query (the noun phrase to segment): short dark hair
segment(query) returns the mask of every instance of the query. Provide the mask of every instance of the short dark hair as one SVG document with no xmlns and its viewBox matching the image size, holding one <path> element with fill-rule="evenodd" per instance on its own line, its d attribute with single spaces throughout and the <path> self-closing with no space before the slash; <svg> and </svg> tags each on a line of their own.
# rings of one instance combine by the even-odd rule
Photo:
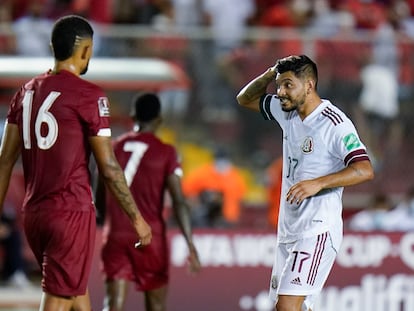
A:
<svg viewBox="0 0 414 311">
<path fill-rule="evenodd" d="M 306 55 L 292 55 L 278 60 L 276 64 L 276 68 L 278 73 L 282 73 L 286 72 L 291 71 L 295 74 L 295 76 L 299 78 L 310 77 L 315 80 L 315 86 L 317 85 L 318 79 L 318 72 L 316 64 Z"/>
<path fill-rule="evenodd" d="M 88 21 L 84 18 L 80 16 L 74 15 L 69 15 L 59 18 L 55 23 L 52 31 L 51 42 L 54 55 L 55 59 L 62 61 L 67 59 L 72 56 L 74 51 L 77 40 L 87 38 L 93 38 L 93 29 Z"/>
<path fill-rule="evenodd" d="M 133 109 L 131 115 L 134 119 L 140 122 L 148 122 L 153 120 L 160 116 L 161 106 L 159 98 L 156 94 L 152 93 L 143 93 L 135 96 L 133 103 Z"/>
</svg>

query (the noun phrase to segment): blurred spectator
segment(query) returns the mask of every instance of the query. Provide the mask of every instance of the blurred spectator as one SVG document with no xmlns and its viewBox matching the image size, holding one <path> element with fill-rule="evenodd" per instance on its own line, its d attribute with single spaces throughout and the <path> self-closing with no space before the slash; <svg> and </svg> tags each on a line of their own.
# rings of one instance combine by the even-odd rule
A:
<svg viewBox="0 0 414 311">
<path fill-rule="evenodd" d="M 32 286 L 26 275 L 25 262 L 23 254 L 23 238 L 21 230 L 22 230 L 18 223 L 18 218 L 16 214 L 18 209 L 17 207 L 13 205 L 6 199 L 3 209 L 3 213 L 0 220 L 0 244 L 3 249 L 3 256 L 2 260 L 3 264 L 1 271 L 2 271 L 2 279 L 7 286 L 12 286 L 20 288 L 27 288 Z"/>
<path fill-rule="evenodd" d="M 323 97 L 327 98 L 331 97 L 335 98 L 337 104 L 347 115 L 351 115 L 358 103 L 357 97 L 354 95 L 360 93 L 361 86 L 360 77 L 360 70 L 365 63 L 371 47 L 364 40 L 360 40 L 355 31 L 355 19 L 345 11 L 337 15 L 337 29 L 332 36 L 320 39 L 315 42 L 317 64 L 319 64 L 319 76 L 321 77 L 318 83 L 318 88 Z"/>
<path fill-rule="evenodd" d="M 113 7 L 114 23 L 119 24 L 134 24 L 138 22 L 138 3 L 146 2 L 144 1 L 120 0 L 118 0 L 113 3 Z"/>
<path fill-rule="evenodd" d="M 247 191 L 247 186 L 245 181 L 238 168 L 232 164 L 230 157 L 224 150 L 221 149 L 216 151 L 213 162 L 205 164 L 188 173 L 183 180 L 183 192 L 188 198 L 199 202 L 198 210 L 194 210 L 195 219 L 198 224 L 210 226 L 230 226 L 237 225 L 240 219 L 242 200 Z"/>
<path fill-rule="evenodd" d="M 215 56 L 220 57 L 224 52 L 224 54 L 239 46 L 245 38 L 245 34 L 250 21 L 254 16 L 256 12 L 255 3 L 253 0 L 245 0 L 241 1 L 237 0 L 228 0 L 224 1 L 216 0 L 202 0 L 202 12 L 204 16 L 205 24 L 211 28 L 212 33 L 215 46 Z"/>
<path fill-rule="evenodd" d="M 373 196 L 371 201 L 367 209 L 359 212 L 352 216 L 350 220 L 348 225 L 349 229 L 356 231 L 367 231 L 386 230 L 390 230 L 393 222 L 389 217 L 389 213 L 393 207 L 391 202 L 387 195 L 383 193 L 378 193 Z"/>
<path fill-rule="evenodd" d="M 166 3 L 170 2 L 170 0 L 118 0 L 113 2 L 113 10 L 114 22 L 118 24 L 132 24 L 149 25 L 152 23 L 154 16 L 160 12 L 160 7 Z"/>
<path fill-rule="evenodd" d="M 157 30 L 162 31 L 166 31 L 173 30 L 175 26 L 174 13 L 175 15 L 174 7 L 171 1 L 169 0 L 158 0 L 157 2 L 156 0 L 157 6 L 157 10 L 158 12 L 153 15 L 151 19 L 150 24 Z"/>
<path fill-rule="evenodd" d="M 244 42 L 250 21 L 255 17 L 255 4 L 254 0 L 228 0 L 224 1 L 216 0 L 202 0 L 201 5 L 201 11 L 204 25 L 211 31 L 211 39 L 203 40 L 200 45 L 196 50 L 197 56 L 193 64 L 194 73 L 199 80 L 195 80 L 195 84 L 199 86 L 198 95 L 202 108 L 202 116 L 205 121 L 225 122 L 234 120 L 235 116 L 235 94 L 219 70 L 218 65 L 221 59 L 236 48 L 240 47 Z"/>
<path fill-rule="evenodd" d="M 200 26 L 202 18 L 201 12 L 201 8 L 202 0 L 171 0 L 173 5 L 174 15 L 174 23 L 176 28 L 181 31 L 184 31 L 188 30 L 188 27 Z"/>
<path fill-rule="evenodd" d="M 382 168 L 382 164 L 395 157 L 399 152 L 402 139 L 402 125 L 399 118 L 400 106 L 399 100 L 400 98 L 400 50 L 398 42 L 404 35 L 402 31 L 401 21 L 405 18 L 405 13 L 398 10 L 392 6 L 387 11 L 386 19 L 379 23 L 374 33 L 375 35 L 372 42 L 372 55 L 369 63 L 362 69 L 361 74 L 362 89 L 359 100 L 362 111 L 360 123 L 362 133 L 360 134 L 365 138 L 367 146 L 371 151 L 378 170 Z"/>
<path fill-rule="evenodd" d="M 414 231 L 414 186 L 411 186 L 406 193 L 403 199 L 397 204 L 395 208 L 388 213 L 389 223 L 389 230 L 396 231 Z"/>
<path fill-rule="evenodd" d="M 282 177 L 283 160 L 281 156 L 272 162 L 270 166 L 266 170 L 267 199 L 268 209 L 268 223 L 273 229 L 277 230 L 278 219 L 279 215 L 279 211 L 281 195 Z"/>
<path fill-rule="evenodd" d="M 26 259 L 24 254 L 26 242 L 23 235 L 23 230 L 20 209 L 22 205 L 24 193 L 24 179 L 22 171 L 16 167 L 12 174 L 10 181 L 10 185 L 8 190 L 3 208 L 3 212 L 0 218 L 0 235 L 1 257 L 2 266 L 0 267 L 2 283 L 7 286 L 16 287 L 21 289 L 30 288 L 32 285 L 27 276 L 26 271 Z M 1 124 L 0 136 L 2 134 L 3 124 Z"/>
<path fill-rule="evenodd" d="M 354 15 L 356 22 L 356 29 L 376 29 L 380 23 L 386 19 L 386 5 L 378 1 L 371 1 L 351 0 L 342 1 L 343 3 L 342 5 Z"/>
<path fill-rule="evenodd" d="M 0 3 L 0 54 L 5 55 L 15 54 L 16 50 L 16 43 L 12 28 L 12 18 L 11 5 L 6 3 Z"/>
<path fill-rule="evenodd" d="M 289 0 L 282 3 L 277 3 L 269 7 L 262 11 L 258 21 L 257 20 L 258 26 L 271 27 L 302 27 L 307 25 L 310 17 L 311 13 L 312 6 L 310 1 L 304 0 Z"/>
<path fill-rule="evenodd" d="M 359 100 L 361 112 L 355 120 L 361 131 L 361 135 L 366 142 L 368 150 L 372 156 L 374 166 L 377 170 L 381 170 L 383 164 L 387 153 L 394 155 L 398 152 L 398 146 L 401 139 L 401 126 L 397 118 L 399 112 L 398 93 L 398 81 L 394 73 L 386 67 L 378 64 L 372 63 L 364 67 L 361 72 L 362 89 Z"/>
<path fill-rule="evenodd" d="M 313 8 L 313 13 L 309 23 L 309 31 L 316 34 L 317 36 L 328 37 L 334 36 L 342 30 L 349 31 L 353 33 L 355 29 L 355 18 L 353 14 L 347 9 L 335 6 L 331 1 L 327 0 L 315 0 Z"/>
<path fill-rule="evenodd" d="M 51 54 L 49 32 L 53 25 L 51 20 L 44 17 L 44 5 L 39 1 L 33 1 L 30 6 L 26 14 L 18 19 L 13 24 L 13 30 L 16 36 L 17 52 L 19 55 L 30 56 L 50 56 Z"/>
<path fill-rule="evenodd" d="M 349 227 L 351 230 L 362 231 L 372 231 L 376 230 L 389 231 L 402 231 L 402 232 L 414 230 L 414 186 L 410 186 L 402 200 L 394 206 L 390 201 L 385 194 L 379 194 L 374 197 L 372 204 L 369 210 L 359 212 L 352 217 L 349 223 Z"/>
<path fill-rule="evenodd" d="M 21 289 L 30 288 L 32 285 L 27 276 L 25 252 L 26 240 L 24 239 L 22 222 L 20 211 L 24 197 L 24 179 L 21 167 L 17 166 L 13 172 L 10 181 L 9 189 L 6 196 L 3 208 L 3 212 L 0 218 L 0 236 L 1 256 L 0 261 L 2 264 L 0 268 L 2 284 Z M 0 118 L 0 143 L 3 133 L 5 120 Z"/>
<path fill-rule="evenodd" d="M 157 7 L 159 12 L 153 16 L 150 25 L 155 31 L 145 39 L 140 41 L 139 51 L 140 56 L 153 57 L 158 57 L 176 64 L 185 70 L 186 65 L 187 55 L 189 54 L 188 45 L 188 38 L 179 33 L 177 26 L 176 28 L 175 13 L 175 8 L 170 0 L 159 0 Z"/>
<path fill-rule="evenodd" d="M 95 23 L 100 23 L 107 24 L 113 22 L 112 9 L 112 0 L 73 0 L 71 5 L 72 11 L 76 14 L 86 17 Z"/>
</svg>

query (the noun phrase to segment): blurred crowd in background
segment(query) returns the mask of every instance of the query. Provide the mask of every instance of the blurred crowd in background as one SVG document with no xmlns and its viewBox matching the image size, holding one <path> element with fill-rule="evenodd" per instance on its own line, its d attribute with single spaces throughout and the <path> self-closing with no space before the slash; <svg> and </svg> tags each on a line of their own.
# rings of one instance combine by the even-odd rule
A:
<svg viewBox="0 0 414 311">
<path fill-rule="evenodd" d="M 198 226 L 268 228 L 275 230 L 280 187 L 281 134 L 275 125 L 245 112 L 237 106 L 235 96 L 243 85 L 275 63 L 278 58 L 293 54 L 307 54 L 317 62 L 319 70 L 318 92 L 346 112 L 356 124 L 363 142 L 367 145 L 376 171 L 376 179 L 372 182 L 347 189 L 345 193 L 345 218 L 347 227 L 356 230 L 412 230 L 414 221 L 413 193 L 414 177 L 414 124 L 411 120 L 414 116 L 414 0 L 171 0 L 0 0 L 0 55 L 50 56 L 49 39 L 51 28 L 56 18 L 71 13 L 82 15 L 92 21 L 95 27 L 95 57 L 155 57 L 169 61 L 184 70 L 192 82 L 187 94 L 172 94 L 164 98 L 163 108 L 166 127 L 159 134 L 177 147 L 182 156 L 184 172 L 184 188 L 194 207 L 194 223 Z M 109 93 L 114 119 L 114 134 L 127 130 L 123 117 L 128 118 L 127 111 L 133 93 Z M 0 90 L 0 120 L 5 119 L 10 91 Z M 398 221 L 384 225 L 380 220 L 392 217 Z M 0 227 L 0 240 L 10 235 Z M 362 216 L 357 213 L 361 208 L 366 208 Z"/>
</svg>

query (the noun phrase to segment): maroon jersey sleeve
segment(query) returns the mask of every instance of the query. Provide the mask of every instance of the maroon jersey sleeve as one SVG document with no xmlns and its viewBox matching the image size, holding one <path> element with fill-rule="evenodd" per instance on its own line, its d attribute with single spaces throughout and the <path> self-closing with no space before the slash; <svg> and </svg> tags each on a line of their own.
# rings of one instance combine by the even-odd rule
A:
<svg viewBox="0 0 414 311">
<path fill-rule="evenodd" d="M 109 103 L 108 99 L 100 88 L 93 88 L 85 90 L 82 95 L 79 102 L 79 112 L 81 117 L 85 123 L 88 127 L 88 136 L 111 136 L 110 126 L 109 122 L 110 112 Z"/>
<path fill-rule="evenodd" d="M 8 112 L 7 119 L 6 119 L 8 123 L 15 124 L 17 123 L 17 114 L 20 110 L 21 112 L 21 107 L 16 107 L 17 105 L 16 103 L 20 102 L 19 98 L 20 98 L 24 90 L 22 87 L 18 92 L 15 93 L 11 101 L 11 103 Z"/>
</svg>

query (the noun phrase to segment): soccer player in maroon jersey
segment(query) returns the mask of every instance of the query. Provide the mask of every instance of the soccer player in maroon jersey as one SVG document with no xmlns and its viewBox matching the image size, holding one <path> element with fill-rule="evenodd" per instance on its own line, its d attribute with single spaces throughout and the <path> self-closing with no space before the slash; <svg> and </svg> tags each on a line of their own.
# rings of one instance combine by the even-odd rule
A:
<svg viewBox="0 0 414 311">
<path fill-rule="evenodd" d="M 56 22 L 52 30 L 51 43 L 55 60 L 55 64 L 53 69 L 32 79 L 20 88 L 11 101 L 0 152 L 0 212 L 4 201 L 11 173 L 17 159 L 21 154 L 25 179 L 25 197 L 23 205 L 25 233 L 31 248 L 41 268 L 43 293 L 39 310 L 92 310 L 87 288 L 93 254 L 96 222 L 88 166 L 89 158 L 92 151 L 101 174 L 108 187 L 114 195 L 133 226 L 136 239 L 140 239 L 142 245 L 148 245 L 151 240 L 151 229 L 138 210 L 126 183 L 123 173 L 113 153 L 109 120 L 109 106 L 107 98 L 100 88 L 80 78 L 87 70 L 93 47 L 93 30 L 86 19 L 73 15 L 63 17 Z"/>
<path fill-rule="evenodd" d="M 171 197 L 173 210 L 189 249 L 189 267 L 192 272 L 199 272 L 200 266 L 197 251 L 193 244 L 189 209 L 181 189 L 181 182 L 182 170 L 174 147 L 164 143 L 154 135 L 161 122 L 160 101 L 154 93 L 145 93 L 138 96 L 133 103 L 133 118 L 137 122 L 138 130 L 125 133 L 114 141 L 114 152 L 125 174 L 127 182 L 143 216 L 151 226 L 153 235 L 151 245 L 134 250 L 129 247 L 134 241 L 134 231 L 126 216 L 120 212 L 117 202 L 108 194 L 105 201 L 100 199 L 104 190 L 102 183 L 98 183 L 96 207 L 99 211 L 106 212 L 109 228 L 104 236 L 105 243 L 102 250 L 103 268 L 106 280 L 106 296 L 104 302 L 104 310 L 122 310 L 125 302 L 128 281 L 134 282 L 137 290 L 144 292 L 146 311 L 162 311 L 166 309 L 167 286 L 169 278 L 169 256 L 166 233 L 166 224 L 163 217 L 164 203 L 164 195 L 167 190 Z"/>
</svg>

